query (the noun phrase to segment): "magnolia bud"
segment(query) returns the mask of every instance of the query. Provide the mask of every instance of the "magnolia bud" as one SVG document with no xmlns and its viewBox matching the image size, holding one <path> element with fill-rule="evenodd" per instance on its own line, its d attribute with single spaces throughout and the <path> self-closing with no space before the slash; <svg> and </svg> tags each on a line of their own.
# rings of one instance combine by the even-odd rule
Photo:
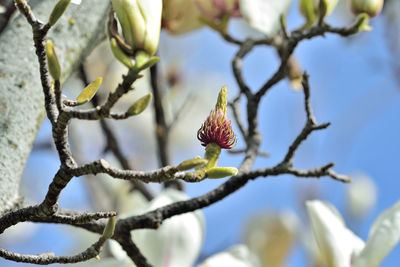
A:
<svg viewBox="0 0 400 267">
<path fill-rule="evenodd" d="M 198 131 L 197 136 L 203 146 L 206 146 L 206 154 L 205 158 L 209 160 L 209 163 L 207 164 L 207 168 L 214 167 L 218 159 L 221 148 L 230 149 L 236 145 L 237 141 L 237 137 L 232 130 L 231 121 L 227 119 L 226 113 L 227 99 L 227 90 L 225 86 L 223 86 L 220 91 L 215 108 L 215 109 L 210 112 L 210 114 L 201 127 Z M 218 155 L 215 158 L 214 154 L 218 151 Z M 218 146 L 219 150 L 216 150 Z"/>
<path fill-rule="evenodd" d="M 301 67 L 299 63 L 294 56 L 290 56 L 288 60 L 287 67 L 287 75 L 289 79 L 291 88 L 296 91 L 298 91 L 302 89 L 303 72 Z"/>
<path fill-rule="evenodd" d="M 312 25 L 316 20 L 320 14 L 319 15 L 319 5 L 320 1 L 323 1 L 323 3 L 326 8 L 324 11 L 325 14 L 321 14 L 323 17 L 330 15 L 333 11 L 337 4 L 338 0 L 301 0 L 300 4 L 300 8 L 301 14 L 305 17 L 307 21 L 307 25 Z"/>
<path fill-rule="evenodd" d="M 226 115 L 227 99 L 227 90 L 226 86 L 223 86 L 220 91 L 218 97 L 217 102 L 215 107 L 216 111 L 217 109 L 221 109 L 223 111 L 224 115 Z"/>
<path fill-rule="evenodd" d="M 357 15 L 364 13 L 368 14 L 371 18 L 379 14 L 383 6 L 384 2 L 384 0 L 352 0 L 351 3 L 351 9 L 354 14 Z"/>
<path fill-rule="evenodd" d="M 111 0 L 115 12 L 121 25 L 124 38 L 127 43 L 133 48 L 133 52 L 140 50 L 145 50 L 151 57 L 156 52 L 158 45 L 160 33 L 161 25 L 162 0 L 154 0 L 150 1 L 146 0 Z"/>
<path fill-rule="evenodd" d="M 236 175 L 238 172 L 237 168 L 233 167 L 215 167 L 208 170 L 206 170 L 207 177 L 213 179 L 223 178 L 229 176 Z"/>
</svg>

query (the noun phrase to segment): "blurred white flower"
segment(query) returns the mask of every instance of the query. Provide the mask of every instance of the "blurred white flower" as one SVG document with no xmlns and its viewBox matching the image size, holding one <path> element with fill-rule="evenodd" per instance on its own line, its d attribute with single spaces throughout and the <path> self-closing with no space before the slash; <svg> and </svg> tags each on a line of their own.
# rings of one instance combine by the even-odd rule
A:
<svg viewBox="0 0 400 267">
<path fill-rule="evenodd" d="M 311 226 L 313 233 L 321 254 L 321 256 L 325 266 L 334 266 L 341 267 L 350 266 L 352 254 L 358 253 L 364 246 L 364 242 L 359 238 L 345 226 L 343 219 L 335 208 L 328 203 L 317 201 L 307 201 L 306 204 L 307 210 L 310 218 Z"/>
<path fill-rule="evenodd" d="M 351 8 L 352 12 L 356 15 L 358 15 L 362 13 L 366 13 L 371 17 L 378 15 L 381 11 L 384 4 L 384 0 L 352 0 L 351 3 Z"/>
<path fill-rule="evenodd" d="M 243 16 L 249 25 L 258 31 L 268 35 L 273 35 L 280 29 L 280 15 L 287 12 L 291 6 L 292 0 L 208 0 L 164 0 L 163 15 L 163 25 L 170 33 L 177 34 L 184 33 L 201 27 L 204 24 L 198 19 L 202 16 L 214 19 L 221 19 L 224 14 L 228 14 L 233 17 L 239 17 Z"/>
<path fill-rule="evenodd" d="M 71 0 L 71 3 L 78 5 L 82 4 L 81 3 L 81 0 Z"/>
<path fill-rule="evenodd" d="M 240 0 L 239 3 L 241 13 L 250 26 L 263 33 L 267 35 L 274 35 L 280 28 L 280 15 L 287 13 L 291 5 L 292 1 L 290 0 L 267 0 L 269 1 L 261 0 Z"/>
<path fill-rule="evenodd" d="M 263 212 L 252 217 L 246 225 L 244 237 L 246 243 L 250 250 L 256 254 L 261 261 L 263 266 L 274 267 L 278 267 L 285 266 L 285 261 L 290 250 L 294 242 L 297 238 L 297 234 L 300 227 L 300 224 L 298 219 L 294 213 L 290 211 L 286 211 L 284 212 Z"/>
<path fill-rule="evenodd" d="M 203 26 L 203 23 L 198 19 L 201 15 L 200 11 L 197 6 L 194 0 L 163 0 L 162 25 L 169 33 L 174 34 L 180 34 L 185 33 L 189 31 L 197 29 Z"/>
<path fill-rule="evenodd" d="M 214 19 L 220 19 L 223 15 L 228 14 L 231 16 L 235 17 L 239 17 L 241 16 L 239 8 L 239 1 L 237 0 L 194 0 L 196 3 L 201 13 L 205 16 Z"/>
<path fill-rule="evenodd" d="M 258 259 L 252 253 L 246 245 L 239 244 L 232 247 L 225 251 L 216 254 L 208 258 L 203 262 L 199 264 L 199 267 L 219 267 L 223 266 L 236 267 L 260 267 L 262 266 Z"/>
<path fill-rule="evenodd" d="M 347 188 L 347 202 L 348 208 L 352 215 L 359 218 L 365 216 L 374 206 L 376 202 L 377 196 L 377 192 L 376 187 L 372 179 L 365 175 L 355 175 L 352 180 L 352 181 Z"/>
<path fill-rule="evenodd" d="M 373 267 L 378 266 L 383 260 L 397 244 L 400 240 L 400 200 L 396 204 L 382 212 L 375 221 L 370 229 L 369 236 L 364 248 L 360 253 L 354 260 L 353 267 Z"/>
<path fill-rule="evenodd" d="M 141 229 L 132 231 L 133 240 L 143 254 L 153 266 L 171 266 L 188 267 L 193 266 L 200 253 L 203 244 L 205 233 L 205 220 L 202 211 L 194 211 L 196 212 L 187 213 L 183 215 L 175 216 L 163 222 L 161 226 L 156 230 Z M 172 189 L 166 189 L 144 207 L 140 213 L 146 212 L 176 202 L 188 199 L 188 196 L 182 192 Z M 111 242 L 111 251 L 117 258 L 121 260 L 127 257 L 125 253 L 116 242 Z M 138 214 L 138 209 L 133 213 Z"/>
<path fill-rule="evenodd" d="M 113 258 L 104 258 L 100 257 L 100 260 L 96 259 L 92 259 L 87 261 L 77 263 L 71 266 L 78 267 L 89 267 L 93 266 L 100 267 L 108 267 L 112 266 L 125 267 L 135 267 L 135 265 L 131 260 L 127 258 L 123 260 L 121 260 Z"/>
<path fill-rule="evenodd" d="M 322 260 L 327 267 L 377 267 L 381 262 L 400 240 L 400 201 L 390 208 L 384 211 L 377 219 L 371 228 L 367 242 L 365 243 L 351 231 L 347 229 L 341 216 L 335 208 L 330 204 L 322 201 L 315 200 L 306 202 L 307 211 L 308 211 L 314 236 L 320 251 Z"/>
</svg>

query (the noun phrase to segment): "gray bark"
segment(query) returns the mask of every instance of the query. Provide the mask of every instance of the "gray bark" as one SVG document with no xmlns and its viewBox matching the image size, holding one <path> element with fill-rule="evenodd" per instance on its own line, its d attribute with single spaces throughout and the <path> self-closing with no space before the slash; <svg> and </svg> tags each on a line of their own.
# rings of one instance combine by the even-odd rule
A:
<svg viewBox="0 0 400 267">
<path fill-rule="evenodd" d="M 0 36 L 0 214 L 13 207 L 20 202 L 19 189 L 20 178 L 37 133 L 45 117 L 44 99 L 39 76 L 39 67 L 33 45 L 31 26 L 26 21 L 22 15 L 18 15 L 9 24 Z M 62 82 L 68 77 L 105 34 L 105 22 L 110 1 L 102 0 L 83 0 L 81 5 L 70 4 L 66 12 L 55 26 L 49 31 L 49 39 L 53 40 L 62 70 Z M 33 11 L 37 17 L 46 22 L 53 7 L 57 1 L 53 0 L 45 0 L 41 1 L 30 1 Z M 68 20 L 71 18 L 74 22 L 73 26 Z"/>
</svg>

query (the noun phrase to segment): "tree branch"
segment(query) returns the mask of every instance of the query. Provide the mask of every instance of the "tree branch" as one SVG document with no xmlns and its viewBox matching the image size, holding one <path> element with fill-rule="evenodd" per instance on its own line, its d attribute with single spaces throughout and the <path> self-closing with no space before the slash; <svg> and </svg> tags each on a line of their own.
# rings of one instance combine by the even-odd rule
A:
<svg viewBox="0 0 400 267">
<path fill-rule="evenodd" d="M 122 247 L 127 253 L 127 254 L 136 265 L 137 266 L 150 267 L 152 266 L 143 255 L 140 251 L 138 247 L 136 246 L 132 240 L 132 234 L 129 232 L 119 234 L 120 237 L 117 240 Z"/>
<path fill-rule="evenodd" d="M 102 235 L 97 241 L 84 251 L 76 255 L 72 256 L 56 256 L 53 252 L 48 252 L 36 255 L 28 255 L 11 252 L 7 250 L 0 248 L 0 256 L 6 259 L 14 261 L 42 265 L 47 265 L 56 263 L 60 263 L 64 264 L 81 262 L 97 257 L 100 253 L 103 246 L 106 240 Z"/>
</svg>

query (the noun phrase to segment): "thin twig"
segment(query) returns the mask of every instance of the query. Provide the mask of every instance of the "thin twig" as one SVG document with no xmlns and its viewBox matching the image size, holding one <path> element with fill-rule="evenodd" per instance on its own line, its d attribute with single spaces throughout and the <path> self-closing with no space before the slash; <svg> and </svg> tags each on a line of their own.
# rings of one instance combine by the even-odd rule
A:
<svg viewBox="0 0 400 267">
<path fill-rule="evenodd" d="M 267 91 L 284 78 L 286 74 L 287 64 L 290 57 L 293 53 L 299 42 L 303 40 L 325 35 L 325 33 L 332 33 L 340 35 L 344 37 L 357 33 L 359 31 L 359 27 L 362 21 L 357 21 L 351 26 L 347 28 L 339 28 L 333 27 L 327 24 L 317 25 L 310 28 L 306 32 L 300 31 L 296 31 L 291 33 L 290 37 L 286 40 L 279 46 L 276 48 L 279 50 L 281 57 L 281 63 L 277 70 L 256 93 L 256 99 L 258 103 L 263 95 L 264 96 Z"/>
<path fill-rule="evenodd" d="M 162 104 L 162 95 L 158 73 L 158 68 L 157 64 L 156 64 L 151 67 L 150 66 L 151 87 L 153 95 L 153 100 L 155 120 L 155 131 L 157 143 L 158 151 L 159 167 L 170 165 L 170 156 L 168 140 L 169 136 L 169 129 L 165 117 L 165 113 L 164 108 Z M 183 185 L 178 181 L 171 181 L 164 184 L 165 187 L 173 187 L 183 191 Z"/>
<path fill-rule="evenodd" d="M 167 124 L 165 118 L 165 114 L 164 109 L 162 105 L 162 96 L 158 74 L 158 68 L 157 63 L 150 68 L 151 82 L 151 87 L 153 95 L 153 100 L 155 119 L 155 125 L 156 129 L 155 130 L 157 143 L 158 145 L 159 167 L 166 166 L 170 164 L 170 160 L 168 144 L 168 137 Z"/>
<path fill-rule="evenodd" d="M 241 46 L 237 53 L 235 55 L 232 61 L 232 67 L 233 73 L 240 89 L 242 93 L 243 93 L 247 96 L 251 95 L 252 94 L 247 84 L 246 84 L 242 75 L 242 61 L 245 56 L 251 51 L 255 44 L 253 40 L 251 39 L 247 39 Z"/>
<path fill-rule="evenodd" d="M 226 151 L 230 154 L 242 154 L 246 152 L 246 149 L 231 149 Z M 258 156 L 263 157 L 270 157 L 270 153 L 265 151 L 258 151 L 257 154 Z"/>
<path fill-rule="evenodd" d="M 317 130 L 321 130 L 327 128 L 331 123 L 325 123 L 318 125 L 312 112 L 310 101 L 309 75 L 305 72 L 303 75 L 302 81 L 304 96 L 304 106 L 307 118 L 304 128 L 294 141 L 289 147 L 288 151 L 284 158 L 283 163 L 290 163 L 297 149 L 300 145 L 313 131 Z"/>
<path fill-rule="evenodd" d="M 191 91 L 185 98 L 183 102 L 180 107 L 176 110 L 171 121 L 168 125 L 167 127 L 170 132 L 172 129 L 177 123 L 185 114 L 185 112 L 191 105 L 196 99 L 196 93 L 193 91 Z"/>
<path fill-rule="evenodd" d="M 245 137 L 248 135 L 247 128 L 246 130 L 243 120 L 242 122 L 241 109 L 241 103 L 240 96 L 241 98 L 241 93 L 239 93 L 238 97 L 237 97 L 231 102 L 227 104 L 231 107 L 234 118 L 237 125 L 243 137 Z M 233 150 L 227 150 L 230 152 Z"/>
</svg>

